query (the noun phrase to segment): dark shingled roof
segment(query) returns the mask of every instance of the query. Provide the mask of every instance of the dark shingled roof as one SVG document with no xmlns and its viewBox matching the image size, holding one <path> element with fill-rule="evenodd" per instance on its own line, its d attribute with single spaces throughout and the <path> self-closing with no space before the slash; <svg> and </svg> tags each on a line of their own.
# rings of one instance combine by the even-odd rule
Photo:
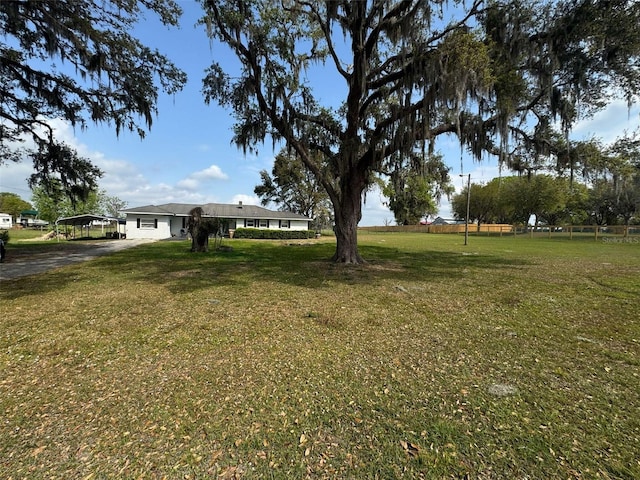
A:
<svg viewBox="0 0 640 480">
<path fill-rule="evenodd" d="M 168 203 L 169 204 L 143 206 L 122 210 L 123 213 L 132 214 L 151 214 L 162 215 L 185 216 L 189 216 L 189 211 L 196 207 L 202 207 L 205 216 L 224 218 L 239 218 L 258 219 L 263 218 L 289 220 L 312 220 L 307 217 L 290 212 L 282 211 L 274 211 L 255 205 L 210 203 L 202 205 L 192 204 Z"/>
</svg>

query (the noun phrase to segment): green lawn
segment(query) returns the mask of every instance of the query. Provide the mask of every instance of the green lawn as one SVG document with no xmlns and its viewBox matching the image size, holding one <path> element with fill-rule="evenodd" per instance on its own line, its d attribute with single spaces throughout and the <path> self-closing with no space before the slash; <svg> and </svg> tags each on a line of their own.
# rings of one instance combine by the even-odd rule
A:
<svg viewBox="0 0 640 480">
<path fill-rule="evenodd" d="M 472 237 L 465 248 L 460 235 L 395 234 L 361 234 L 361 253 L 369 263 L 355 268 L 328 263 L 335 247 L 331 239 L 283 242 L 226 240 L 231 250 L 191 255 L 187 242 L 158 242 L 38 276 L 0 284 L 0 478 L 57 479 L 82 478 L 366 478 L 640 478 L 640 244 L 585 240 Z"/>
</svg>

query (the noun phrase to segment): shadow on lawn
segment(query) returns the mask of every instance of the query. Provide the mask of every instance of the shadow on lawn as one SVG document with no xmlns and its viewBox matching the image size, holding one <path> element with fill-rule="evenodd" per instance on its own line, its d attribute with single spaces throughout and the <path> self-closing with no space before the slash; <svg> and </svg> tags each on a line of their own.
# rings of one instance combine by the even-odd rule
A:
<svg viewBox="0 0 640 480">
<path fill-rule="evenodd" d="M 360 253 L 368 263 L 361 265 L 340 265 L 329 261 L 335 250 L 335 244 L 331 242 L 310 243 L 304 242 L 278 243 L 268 242 L 239 243 L 231 242 L 232 250 L 197 254 L 183 250 L 177 250 L 168 255 L 162 263 L 155 259 L 138 258 L 136 271 L 139 280 L 163 284 L 174 294 L 188 293 L 217 286 L 246 286 L 256 282 L 275 282 L 293 286 L 309 288 L 326 288 L 327 281 L 349 284 L 375 283 L 382 280 L 403 281 L 432 281 L 463 277 L 465 269 L 484 270 L 496 270 L 514 268 L 530 264 L 530 262 L 493 255 L 479 255 L 460 252 L 426 250 L 417 252 L 408 252 L 392 246 L 360 246 Z M 136 255 L 141 251 L 133 250 L 123 254 Z"/>
<path fill-rule="evenodd" d="M 71 283 L 120 282 L 124 285 L 145 282 L 164 285 L 175 294 L 187 293 L 219 286 L 246 286 L 258 281 L 268 281 L 309 288 L 326 288 L 326 280 L 348 284 L 375 283 L 382 280 L 403 281 L 433 281 L 463 277 L 465 269 L 494 271 L 527 265 L 531 262 L 492 255 L 430 250 L 409 252 L 390 246 L 360 246 L 360 253 L 368 263 L 361 265 L 340 265 L 329 261 L 336 248 L 332 242 L 309 243 L 235 242 L 225 243 L 231 249 L 204 253 L 191 253 L 188 242 L 161 242 L 143 245 L 98 258 L 90 262 L 75 265 L 43 274 L 16 280 L 0 293 L 0 297 L 12 299 L 58 290 Z"/>
</svg>

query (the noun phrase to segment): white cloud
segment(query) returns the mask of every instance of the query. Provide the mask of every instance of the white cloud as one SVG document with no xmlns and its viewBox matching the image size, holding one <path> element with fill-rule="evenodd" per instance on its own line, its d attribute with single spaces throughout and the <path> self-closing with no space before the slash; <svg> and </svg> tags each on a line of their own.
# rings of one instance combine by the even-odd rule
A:
<svg viewBox="0 0 640 480">
<path fill-rule="evenodd" d="M 196 179 L 192 178 L 187 178 L 179 181 L 177 184 L 178 187 L 183 188 L 189 191 L 195 191 L 199 188 L 200 184 Z"/>
<path fill-rule="evenodd" d="M 217 180 L 228 180 L 228 175 L 226 175 L 218 165 L 212 165 L 205 169 L 192 173 L 185 178 L 177 182 L 178 187 L 191 191 L 195 191 L 201 188 L 202 184 Z"/>
<path fill-rule="evenodd" d="M 636 105 L 629 109 L 625 100 L 615 100 L 605 109 L 598 112 L 590 118 L 578 122 L 571 131 L 571 138 L 582 140 L 588 139 L 594 137 L 601 139 L 605 145 L 613 142 L 618 138 L 624 136 L 625 132 L 630 133 L 640 127 L 640 106 Z"/>
<path fill-rule="evenodd" d="M 260 201 L 259 197 L 242 194 L 237 194 L 232 197 L 230 204 L 236 204 L 241 202 L 245 205 L 260 205 Z"/>
<path fill-rule="evenodd" d="M 210 167 L 199 172 L 197 172 L 192 176 L 199 177 L 206 179 L 219 180 L 227 180 L 228 176 L 223 172 L 219 166 L 215 165 L 211 165 Z"/>
<path fill-rule="evenodd" d="M 62 120 L 51 120 L 47 123 L 53 127 L 56 139 L 66 143 L 77 150 L 79 155 L 86 158 L 103 171 L 104 175 L 99 180 L 99 188 L 106 191 L 108 195 L 117 197 L 125 201 L 131 206 L 149 204 L 158 204 L 174 202 L 199 204 L 220 201 L 215 197 L 198 191 L 199 184 L 213 180 L 226 180 L 228 177 L 218 166 L 214 165 L 190 175 L 173 186 L 167 183 L 152 184 L 134 163 L 126 160 L 109 158 L 102 152 L 92 150 L 77 139 L 71 126 Z M 34 171 L 31 161 L 26 159 L 19 163 L 8 163 L 0 166 L 0 191 L 15 193 L 28 202 L 31 198 L 31 192 L 26 181 Z M 23 145 L 27 147 L 32 146 L 28 141 Z"/>
<path fill-rule="evenodd" d="M 0 166 L 0 192 L 14 193 L 19 196 L 26 201 L 31 201 L 31 191 L 28 186 L 27 180 L 34 171 L 32 165 L 29 161 L 24 161 L 19 163 L 8 163 Z"/>
</svg>

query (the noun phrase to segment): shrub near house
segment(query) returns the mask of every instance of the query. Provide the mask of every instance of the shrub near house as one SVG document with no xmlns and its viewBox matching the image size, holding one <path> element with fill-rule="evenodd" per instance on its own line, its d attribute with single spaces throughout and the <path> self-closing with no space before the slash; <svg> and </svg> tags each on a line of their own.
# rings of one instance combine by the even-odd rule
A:
<svg viewBox="0 0 640 480">
<path fill-rule="evenodd" d="M 280 230 L 249 228 L 240 228 L 235 230 L 234 234 L 234 238 L 255 239 L 303 239 L 314 238 L 316 235 L 314 231 L 310 230 Z"/>
</svg>

